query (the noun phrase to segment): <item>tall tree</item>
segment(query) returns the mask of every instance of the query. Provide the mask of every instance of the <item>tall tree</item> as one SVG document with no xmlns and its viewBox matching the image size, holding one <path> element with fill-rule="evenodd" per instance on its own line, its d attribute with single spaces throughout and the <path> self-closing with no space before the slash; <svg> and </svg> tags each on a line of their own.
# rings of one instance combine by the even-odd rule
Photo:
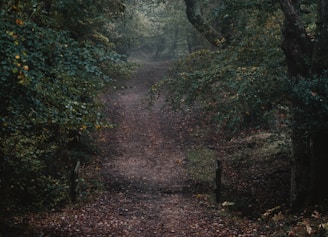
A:
<svg viewBox="0 0 328 237">
<path fill-rule="evenodd" d="M 282 48 L 284 51 L 287 65 L 288 77 L 287 81 L 290 97 L 292 116 L 293 114 L 292 133 L 292 146 L 293 152 L 292 157 L 291 190 L 290 203 L 292 209 L 296 210 L 306 205 L 322 200 L 328 196 L 328 190 L 324 188 L 325 183 L 328 178 L 328 173 L 326 170 L 328 163 L 326 152 L 328 145 L 327 134 L 328 136 L 328 126 L 327 122 L 328 114 L 327 98 L 328 94 L 327 76 L 328 64 L 328 0 L 319 0 L 315 3 L 297 0 L 279 0 L 280 7 L 285 17 L 282 32 Z M 204 34 L 208 41 L 215 45 L 224 35 L 208 25 L 201 13 L 199 6 L 200 0 L 185 0 L 187 17 L 194 27 Z M 308 13 L 307 9 L 301 9 L 302 5 L 317 9 L 316 18 L 316 34 L 311 34 L 307 30 L 303 15 Z M 243 1 L 243 7 L 253 3 L 260 5 L 265 3 L 260 1 L 248 2 Z"/>
<path fill-rule="evenodd" d="M 328 166 L 328 160 L 326 155 L 328 143 L 327 137 L 328 133 L 327 128 L 327 114 L 324 103 L 305 103 L 304 98 L 306 94 L 301 97 L 297 95 L 292 96 L 293 118 L 292 137 L 293 149 L 292 164 L 291 187 L 291 208 L 297 209 L 307 204 L 319 201 L 328 196 L 327 188 L 323 188 L 328 177 L 326 170 Z M 293 88 L 299 88 L 308 85 L 308 92 L 311 92 L 312 99 L 318 99 L 323 102 L 327 99 L 327 89 L 324 88 L 327 79 L 325 73 L 328 68 L 328 35 L 327 31 L 328 23 L 328 0 L 317 0 L 316 32 L 315 37 L 312 41 L 306 29 L 302 19 L 301 0 L 280 0 L 279 2 L 285 18 L 282 34 L 283 34 L 283 42 L 282 46 L 284 50 L 288 67 L 289 78 L 294 81 Z M 316 88 L 310 88 L 314 83 Z M 307 118 L 312 118 L 310 122 Z"/>
</svg>

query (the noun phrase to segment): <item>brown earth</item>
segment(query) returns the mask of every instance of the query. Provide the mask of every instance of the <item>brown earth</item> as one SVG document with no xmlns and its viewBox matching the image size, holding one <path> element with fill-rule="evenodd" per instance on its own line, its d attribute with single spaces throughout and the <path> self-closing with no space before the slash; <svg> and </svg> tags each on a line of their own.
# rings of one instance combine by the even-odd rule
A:
<svg viewBox="0 0 328 237">
<path fill-rule="evenodd" d="M 260 236 L 262 228 L 251 221 L 246 219 L 220 216 L 219 212 L 204 206 L 192 192 L 190 179 L 185 168 L 184 150 L 187 145 L 183 139 L 183 131 L 177 131 L 178 123 L 184 120 L 176 114 L 168 112 L 163 107 L 164 101 L 162 97 L 149 109 L 146 95 L 151 86 L 163 77 L 168 69 L 169 63 L 161 63 L 143 63 L 133 77 L 118 84 L 119 89 L 109 91 L 105 95 L 106 113 L 113 121 L 116 126 L 102 133 L 99 139 L 100 146 L 103 152 L 102 174 L 105 182 L 105 190 L 93 202 L 77 207 L 67 209 L 60 212 L 50 214 L 42 220 L 37 221 L 45 236 L 124 236 L 129 237 L 202 236 Z"/>
<path fill-rule="evenodd" d="M 91 236 L 98 237 L 102 236 L 133 237 L 180 237 L 249 236 L 288 236 L 285 225 L 288 221 L 296 223 L 297 219 L 287 220 L 281 211 L 273 216 L 275 222 L 254 220 L 224 211 L 222 205 L 208 205 L 197 192 L 186 168 L 185 151 L 193 144 L 188 139 L 188 123 L 183 114 L 170 111 L 164 108 L 164 98 L 160 97 L 151 108 L 148 108 L 147 94 L 152 85 L 164 77 L 169 67 L 170 62 L 144 62 L 131 78 L 122 80 L 117 85 L 117 89 L 111 89 L 104 94 L 105 112 L 115 125 L 113 129 L 104 130 L 100 134 L 98 141 L 102 153 L 99 157 L 104 190 L 99 192 L 93 200 L 88 203 L 69 207 L 59 212 L 55 212 L 44 215 L 37 215 L 29 220 L 39 231 L 39 236 L 75 236 L 84 237 Z M 237 179 L 235 170 L 230 170 L 231 176 Z M 302 226 L 304 233 L 306 225 Z"/>
</svg>

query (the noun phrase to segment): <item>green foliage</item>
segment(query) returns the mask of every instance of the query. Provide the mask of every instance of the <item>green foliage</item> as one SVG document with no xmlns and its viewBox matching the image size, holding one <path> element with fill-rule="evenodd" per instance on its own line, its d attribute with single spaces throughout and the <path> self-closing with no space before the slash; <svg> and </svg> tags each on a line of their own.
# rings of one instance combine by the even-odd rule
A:
<svg viewBox="0 0 328 237">
<path fill-rule="evenodd" d="M 280 31 L 279 20 L 281 16 L 279 11 L 269 13 L 256 9 L 245 10 L 240 12 L 238 20 L 238 29 L 228 47 L 220 48 L 213 52 L 204 50 L 196 52 L 179 61 L 172 70 L 167 79 L 161 82 L 151 90 L 155 94 L 163 88 L 168 89 L 167 102 L 176 109 L 193 106 L 201 107 L 210 114 L 220 129 L 236 131 L 244 126 L 264 124 L 271 117 L 272 108 L 284 102 L 283 86 L 284 82 L 283 72 L 284 58 L 280 46 Z"/>
<path fill-rule="evenodd" d="M 317 76 L 313 78 L 300 78 L 296 80 L 288 82 L 287 89 L 290 93 L 291 99 L 294 102 L 293 111 L 294 114 L 302 114 L 302 121 L 303 125 L 298 123 L 297 126 L 303 126 L 307 131 L 311 131 L 323 129 L 327 129 L 328 127 L 327 118 L 328 120 L 328 78 L 326 74 L 319 77 Z"/>
<path fill-rule="evenodd" d="M 201 148 L 203 149 L 193 149 L 188 151 L 186 155 L 188 162 L 188 170 L 192 178 L 195 182 L 200 183 L 205 185 L 214 186 L 215 168 L 216 167 L 217 153 L 213 150 L 205 148 Z"/>
<path fill-rule="evenodd" d="M 69 26 L 64 29 L 58 24 L 58 19 L 54 18 L 55 12 L 50 9 L 56 9 L 53 4 L 49 10 L 42 2 L 32 1 L 10 1 L 1 5 L 0 17 L 0 99 L 1 103 L 0 112 L 0 190 L 0 209 L 3 214 L 30 208 L 52 208 L 66 201 L 69 196 L 69 176 L 72 168 L 78 159 L 84 163 L 88 162 L 87 154 L 91 152 L 80 142 L 81 138 L 102 127 L 108 127 L 106 120 L 99 114 L 98 92 L 106 85 L 111 82 L 111 76 L 125 71 L 123 65 L 122 56 L 114 52 L 107 44 L 79 38 L 74 32 L 78 26 Z M 89 1 L 83 1 L 83 5 L 75 5 L 76 14 L 80 11 L 80 15 L 88 8 L 84 8 Z M 74 1 L 59 1 L 63 4 L 74 3 Z M 67 21 L 72 20 L 66 15 Z"/>
<path fill-rule="evenodd" d="M 121 35 L 120 48 L 131 53 L 131 58 L 140 58 L 148 60 L 166 60 L 178 57 L 187 53 L 197 46 L 198 48 L 208 46 L 200 35 L 192 26 L 188 21 L 185 15 L 185 5 L 183 0 L 175 1 L 156 1 L 148 0 L 146 1 L 126 1 L 127 10 L 125 14 L 124 22 L 119 23 L 117 30 Z"/>
</svg>

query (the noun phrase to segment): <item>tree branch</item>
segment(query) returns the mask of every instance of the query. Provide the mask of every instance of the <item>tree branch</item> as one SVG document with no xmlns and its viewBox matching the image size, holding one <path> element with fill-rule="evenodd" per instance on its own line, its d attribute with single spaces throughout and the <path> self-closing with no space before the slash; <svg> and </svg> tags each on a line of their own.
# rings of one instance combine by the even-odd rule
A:
<svg viewBox="0 0 328 237">
<path fill-rule="evenodd" d="M 304 24 L 303 23 L 299 16 L 299 0 L 279 0 L 280 5 L 283 12 L 285 16 L 284 26 L 282 30 L 282 34 L 284 38 L 282 45 L 282 47 L 285 53 L 288 67 L 288 72 L 290 76 L 306 76 L 310 75 L 311 68 L 311 64 L 313 49 L 313 45 L 310 39 L 307 35 Z"/>
<path fill-rule="evenodd" d="M 219 42 L 222 41 L 223 35 L 208 24 L 203 18 L 199 7 L 198 0 L 185 0 L 186 8 L 186 12 L 188 19 L 193 26 L 201 33 L 205 36 L 205 37 L 212 45 L 217 46 L 221 43 Z"/>
</svg>

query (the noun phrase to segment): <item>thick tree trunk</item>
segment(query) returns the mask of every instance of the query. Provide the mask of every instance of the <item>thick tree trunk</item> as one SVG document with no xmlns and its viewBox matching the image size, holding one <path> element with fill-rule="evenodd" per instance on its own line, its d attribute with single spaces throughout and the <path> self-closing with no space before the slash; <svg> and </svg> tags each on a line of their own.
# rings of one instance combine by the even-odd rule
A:
<svg viewBox="0 0 328 237">
<path fill-rule="evenodd" d="M 324 121 L 310 121 L 313 122 L 317 122 L 323 125 L 323 128 L 315 129 L 315 130 L 308 128 L 308 124 L 304 124 L 304 114 L 309 111 L 300 111 L 298 112 L 294 112 L 294 124 L 292 130 L 292 146 L 293 152 L 292 156 L 291 179 L 291 190 L 290 203 L 292 211 L 296 211 L 305 206 L 323 201 L 328 197 L 328 191 L 327 187 L 328 174 L 327 170 L 328 166 L 328 129 L 325 128 Z"/>
<path fill-rule="evenodd" d="M 314 131 L 311 140 L 311 148 L 312 156 L 311 165 L 310 188 L 310 194 L 309 199 L 310 203 L 315 203 L 320 202 L 328 198 L 328 191 L 327 186 L 328 174 L 327 170 L 328 166 L 328 129 L 322 129 L 317 131 Z"/>
<path fill-rule="evenodd" d="M 328 1 L 326 0 L 318 0 L 318 11 L 317 30 L 317 34 L 316 43 L 314 48 L 313 59 L 313 72 L 314 74 L 318 74 L 320 75 L 323 71 L 328 69 Z"/>
<path fill-rule="evenodd" d="M 311 131 L 311 167 L 310 174 L 308 203 L 316 203 L 322 201 L 326 198 L 328 198 L 328 191 L 326 183 L 328 179 L 328 142 L 327 115 L 324 115 L 323 118 L 318 119 L 318 121 L 311 121 L 319 124 L 321 126 Z M 328 68 L 328 0 L 317 0 L 318 9 L 317 18 L 317 30 L 312 59 L 312 75 L 322 75 Z M 317 93 L 322 96 L 326 97 L 326 95 L 319 87 Z M 315 113 L 319 111 L 314 111 Z"/>
<path fill-rule="evenodd" d="M 328 130 L 322 130 L 314 131 L 304 121 L 305 114 L 310 113 L 310 109 L 303 104 L 299 102 L 297 98 L 293 98 L 292 103 L 294 111 L 294 122 L 292 136 L 293 153 L 292 158 L 291 191 L 291 206 L 292 210 L 297 210 L 302 207 L 322 200 L 328 196 L 328 192 L 325 186 L 328 179 L 328 175 L 326 171 L 328 167 L 328 160 L 327 156 L 328 148 Z M 290 78 L 297 81 L 301 77 L 311 78 L 315 74 L 320 75 L 326 69 L 328 69 L 328 34 L 327 30 L 328 22 L 328 0 L 318 0 L 318 10 L 317 37 L 314 44 L 308 37 L 304 26 L 299 16 L 300 0 L 280 0 L 280 4 L 285 16 L 285 20 L 282 33 L 284 38 L 282 46 L 285 53 L 288 67 L 288 71 Z"/>
<path fill-rule="evenodd" d="M 319 128 L 312 132 L 311 143 L 312 160 L 311 161 L 311 173 L 310 188 L 311 186 L 310 195 L 310 201 L 314 202 L 318 202 L 323 200 L 328 197 L 328 189 L 325 187 L 327 186 L 328 174 L 327 170 L 328 168 L 328 131 L 327 126 L 328 120 L 326 114 L 319 122 L 322 126 L 322 128 Z M 312 60 L 313 64 L 312 73 L 318 75 L 322 75 L 328 68 L 328 0 L 317 0 L 318 7 L 317 32 L 317 36 Z M 326 93 L 318 89 L 317 93 L 323 96 L 328 96 L 323 93 Z"/>
<path fill-rule="evenodd" d="M 294 114 L 294 126 L 292 130 L 292 148 L 293 152 L 292 154 L 291 177 L 290 204 L 291 210 L 295 211 L 299 209 L 305 205 L 308 201 L 310 186 L 311 162 L 311 155 L 309 135 L 307 131 L 303 126 L 302 118 L 302 114 Z"/>
<path fill-rule="evenodd" d="M 285 53 L 288 69 L 288 73 L 291 79 L 310 76 L 311 72 L 312 45 L 310 39 L 307 37 L 305 28 L 299 16 L 299 1 L 284 0 L 280 0 L 280 5 L 285 15 L 285 19 L 282 31 L 283 37 L 282 47 Z M 305 205 L 309 195 L 309 182 L 311 170 L 311 158 L 309 134 L 304 125 L 302 112 L 297 108 L 302 107 L 296 99 L 292 103 L 295 110 L 293 116 L 293 120 L 294 124 L 292 130 L 292 148 L 293 152 L 292 156 L 291 179 L 290 206 L 294 211 Z"/>
<path fill-rule="evenodd" d="M 284 0 L 280 0 L 280 4 L 285 16 L 285 19 L 282 31 L 283 36 L 284 40 L 283 39 L 282 47 L 285 53 L 288 68 L 288 72 L 291 77 L 300 77 L 298 76 L 306 77 L 310 75 L 311 71 L 311 63 L 313 47 L 310 39 L 307 35 L 304 25 L 298 14 L 299 14 L 299 1 Z"/>
</svg>

